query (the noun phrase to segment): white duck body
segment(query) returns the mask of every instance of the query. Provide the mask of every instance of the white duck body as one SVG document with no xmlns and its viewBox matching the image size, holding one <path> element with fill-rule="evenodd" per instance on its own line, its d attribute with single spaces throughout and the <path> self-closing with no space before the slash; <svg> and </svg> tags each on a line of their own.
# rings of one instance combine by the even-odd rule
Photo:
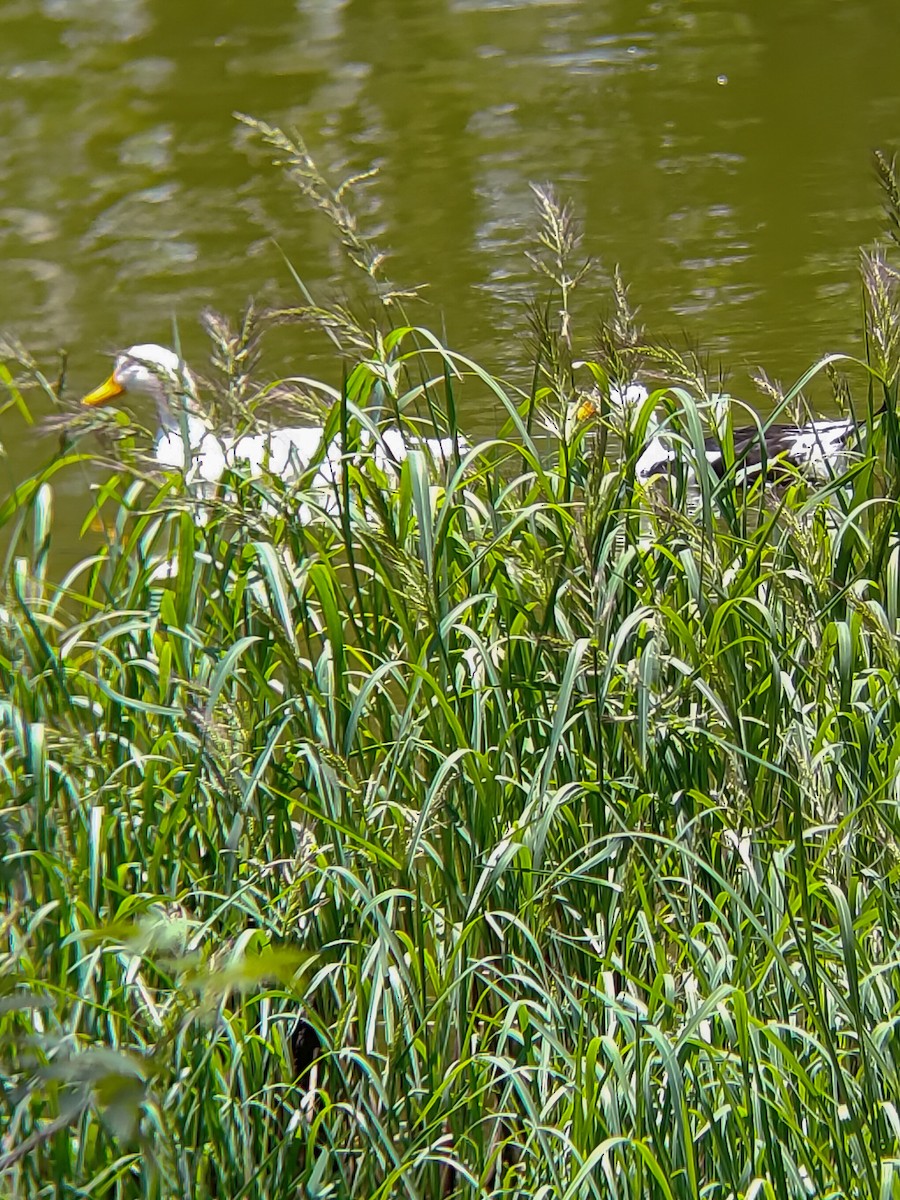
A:
<svg viewBox="0 0 900 1200">
<path fill-rule="evenodd" d="M 322 443 L 323 431 L 322 427 L 287 427 L 254 434 L 246 434 L 230 441 L 226 447 L 226 460 L 229 467 L 244 468 L 248 471 L 250 478 L 257 478 L 264 473 L 290 480 L 306 469 L 319 451 Z"/>
<path fill-rule="evenodd" d="M 257 435 L 246 435 L 236 440 L 228 451 L 228 462 L 246 462 L 254 473 L 265 470 L 274 475 L 288 474 L 293 463 L 305 469 L 319 451 L 323 434 L 321 427 L 288 427 Z M 373 461 L 381 470 L 390 471 L 405 460 L 410 450 L 422 450 L 438 462 L 448 459 L 454 454 L 454 438 L 424 438 L 417 435 L 406 435 L 394 426 L 380 431 L 377 440 L 368 429 L 362 429 L 360 443 L 364 452 L 370 452 Z M 462 452 L 469 448 L 468 440 L 460 436 L 459 447 Z M 340 446 L 340 438 L 336 437 L 331 446 Z"/>
</svg>

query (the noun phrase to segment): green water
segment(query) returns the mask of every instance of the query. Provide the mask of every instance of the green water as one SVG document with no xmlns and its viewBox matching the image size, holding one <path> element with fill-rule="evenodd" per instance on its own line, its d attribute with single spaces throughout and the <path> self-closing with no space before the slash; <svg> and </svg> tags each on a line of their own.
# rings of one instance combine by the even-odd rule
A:
<svg viewBox="0 0 900 1200">
<path fill-rule="evenodd" d="M 612 267 L 619 262 L 651 331 L 676 343 L 691 342 L 734 369 L 738 384 L 756 364 L 788 383 L 825 349 L 861 350 L 857 252 L 879 229 L 879 198 L 869 161 L 872 147 L 893 148 L 900 135 L 900 8 L 894 0 L 748 0 L 742 3 L 478 0 L 216 0 L 215 4 L 153 0 L 2 0 L 0 10 L 0 241 L 3 263 L 0 322 L 47 362 L 60 346 L 69 349 L 69 387 L 84 390 L 105 373 L 102 353 L 142 340 L 170 341 L 176 319 L 185 356 L 202 368 L 205 343 L 195 318 L 205 304 L 236 314 L 250 294 L 277 304 L 297 300 L 282 251 L 316 293 L 339 296 L 345 283 L 326 223 L 307 209 L 231 115 L 235 109 L 300 129 L 318 159 L 336 178 L 377 164 L 380 175 L 361 195 L 363 223 L 392 254 L 391 275 L 402 284 L 429 284 L 417 317 L 496 371 L 514 368 L 527 332 L 526 304 L 539 284 L 524 255 L 534 223 L 528 181 L 552 181 L 573 198 L 585 224 L 585 252 L 597 260 L 597 277 L 575 305 L 586 350 Z M 316 335 L 300 330 L 276 343 L 271 370 L 310 369 L 332 379 L 340 373 Z M 13 479 L 47 459 L 48 444 L 8 418 L 0 429 Z M 474 433 L 490 433 L 496 415 L 482 408 L 462 415 Z"/>
</svg>

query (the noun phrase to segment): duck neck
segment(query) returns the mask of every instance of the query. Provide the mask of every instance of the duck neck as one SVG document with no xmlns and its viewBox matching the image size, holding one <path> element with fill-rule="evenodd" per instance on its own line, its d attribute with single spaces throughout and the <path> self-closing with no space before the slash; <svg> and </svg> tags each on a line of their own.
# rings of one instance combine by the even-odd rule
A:
<svg viewBox="0 0 900 1200">
<path fill-rule="evenodd" d="M 176 394 L 170 394 L 161 386 L 155 397 L 158 422 L 161 430 L 168 434 L 176 434 L 183 437 L 187 434 L 188 441 L 191 446 L 196 446 L 211 429 L 210 421 L 201 413 L 196 396 L 190 383 L 186 381 Z"/>
</svg>

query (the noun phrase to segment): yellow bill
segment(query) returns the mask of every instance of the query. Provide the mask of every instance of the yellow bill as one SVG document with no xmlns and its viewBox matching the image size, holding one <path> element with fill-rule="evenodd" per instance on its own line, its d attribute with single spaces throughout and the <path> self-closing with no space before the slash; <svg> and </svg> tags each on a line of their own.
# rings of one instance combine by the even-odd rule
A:
<svg viewBox="0 0 900 1200">
<path fill-rule="evenodd" d="M 107 403 L 125 393 L 125 388 L 111 375 L 106 381 L 83 397 L 81 401 L 82 405 L 93 407 Z"/>
</svg>

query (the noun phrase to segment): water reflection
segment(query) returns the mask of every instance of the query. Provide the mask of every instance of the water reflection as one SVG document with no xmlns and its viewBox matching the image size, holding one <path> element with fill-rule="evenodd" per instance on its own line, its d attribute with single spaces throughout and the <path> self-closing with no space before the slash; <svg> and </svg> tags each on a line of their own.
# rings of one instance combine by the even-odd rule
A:
<svg viewBox="0 0 900 1200">
<path fill-rule="evenodd" d="M 170 340 L 173 318 L 190 357 L 204 353 L 195 313 L 207 302 L 236 312 L 250 293 L 273 301 L 293 298 L 282 249 L 312 288 L 354 294 L 323 220 L 308 211 L 231 114 L 235 109 L 297 126 L 335 179 L 377 163 L 381 174 L 359 197 L 364 219 L 393 256 L 389 268 L 399 283 L 429 283 L 420 317 L 499 369 L 514 369 L 527 328 L 525 303 L 536 283 L 523 254 L 533 217 L 528 181 L 552 180 L 575 199 L 601 283 L 620 262 L 649 326 L 663 337 L 690 339 L 741 368 L 759 363 L 790 379 L 821 349 L 856 347 L 856 251 L 877 229 L 877 196 L 867 166 L 872 145 L 891 146 L 900 128 L 900 92 L 892 62 L 900 13 L 892 0 L 757 0 L 752 4 L 559 0 L 274 0 L 255 6 L 233 0 L 187 8 L 174 0 L 9 0 L 0 9 L 0 244 L 5 270 L 0 319 L 38 353 L 69 346 L 73 386 L 86 385 L 97 373 L 96 352 L 147 339 Z M 309 366 L 335 379 L 339 370 L 312 335 L 298 333 L 277 343 L 278 366 Z M 584 291 L 578 313 L 587 341 L 603 297 Z M 487 432 L 494 415 L 478 410 L 469 415 L 476 432 Z"/>
</svg>

